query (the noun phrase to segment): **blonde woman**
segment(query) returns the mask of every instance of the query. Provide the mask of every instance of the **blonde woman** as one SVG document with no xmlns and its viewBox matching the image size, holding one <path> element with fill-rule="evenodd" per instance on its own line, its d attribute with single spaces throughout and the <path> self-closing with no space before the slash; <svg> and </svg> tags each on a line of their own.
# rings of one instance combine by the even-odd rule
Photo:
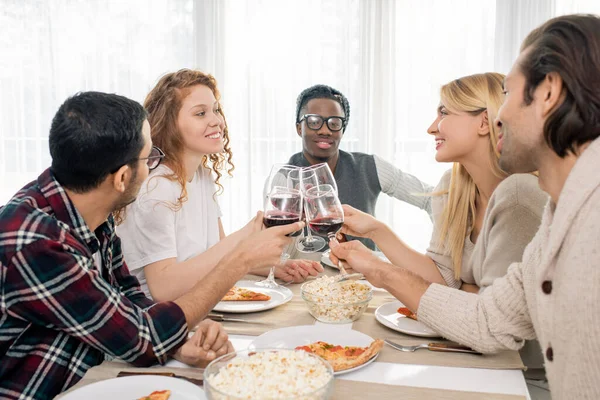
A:
<svg viewBox="0 0 600 400">
<path fill-rule="evenodd" d="M 148 112 L 152 141 L 165 155 L 162 164 L 155 169 L 143 183 L 136 201 L 117 213 L 116 219 L 121 222 L 116 230 L 122 241 L 124 257 L 132 274 L 137 276 L 145 293 L 157 301 L 174 300 L 188 291 L 216 265 L 220 259 L 243 239 L 262 227 L 262 216 L 258 215 L 244 227 L 228 236 L 224 233 L 217 196 L 222 190 L 220 179 L 223 173 L 230 173 L 233 169 L 229 132 L 220 102 L 220 96 L 215 77 L 196 70 L 183 69 L 162 77 L 146 98 L 144 106 Z M 286 281 L 301 281 L 309 274 L 315 275 L 322 270 L 318 263 L 300 260 L 293 260 L 276 270 L 276 276 Z M 268 273 L 267 269 L 252 272 L 264 275 Z"/>
<path fill-rule="evenodd" d="M 432 211 L 434 222 L 434 230 L 427 254 L 422 254 L 410 248 L 385 225 L 369 215 L 345 205 L 345 223 L 342 233 L 371 238 L 394 265 L 400 266 L 420 275 L 428 281 L 474 292 L 482 291 L 497 278 L 503 276 L 511 262 L 520 261 L 524 250 L 538 229 L 547 195 L 539 189 L 537 176 L 530 174 L 517 174 L 509 176 L 499 168 L 498 135 L 493 123 L 503 99 L 502 86 L 504 76 L 495 72 L 467 76 L 453 81 L 441 87 L 441 98 L 436 117 L 427 132 L 434 137 L 436 144 L 436 162 L 454 162 L 451 172 L 446 172 L 432 194 Z"/>
<path fill-rule="evenodd" d="M 446 172 L 432 194 L 432 209 L 434 229 L 427 253 L 422 254 L 410 248 L 387 226 L 370 215 L 344 205 L 345 219 L 343 233 L 370 238 L 384 253 L 393 265 L 403 267 L 428 281 L 475 293 L 483 291 L 497 278 L 505 275 L 511 263 L 521 261 L 524 250 L 539 228 L 544 207 L 549 197 L 539 188 L 537 176 L 530 174 L 508 175 L 499 168 L 498 133 L 494 122 L 503 99 L 503 75 L 495 72 L 468 76 L 454 80 L 441 88 L 441 98 L 436 117 L 427 132 L 434 137 L 436 144 L 436 162 L 454 162 L 452 170 Z M 529 370 L 528 377 L 536 379 L 543 374 L 543 362 L 537 342 L 529 342 L 520 352 Z"/>
</svg>

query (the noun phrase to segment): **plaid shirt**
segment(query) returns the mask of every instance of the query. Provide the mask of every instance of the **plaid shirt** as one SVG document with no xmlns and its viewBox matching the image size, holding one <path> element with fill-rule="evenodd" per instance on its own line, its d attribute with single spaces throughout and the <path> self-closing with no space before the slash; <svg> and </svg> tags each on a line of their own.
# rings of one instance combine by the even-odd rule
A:
<svg viewBox="0 0 600 400">
<path fill-rule="evenodd" d="M 46 170 L 39 178 L 22 189 L 0 211 L 0 398 L 15 399 L 48 399 L 69 388 L 82 378 L 88 369 L 99 364 L 109 355 L 140 366 L 166 362 L 168 355 L 183 343 L 188 332 L 183 311 L 172 302 L 154 303 L 144 296 L 135 277 L 131 276 L 123 259 L 119 238 L 115 234 L 112 216 L 94 232 L 89 229 L 61 186 L 54 178 L 50 170 Z M 101 270 L 94 264 L 93 255 L 99 250 L 103 263 Z"/>
</svg>

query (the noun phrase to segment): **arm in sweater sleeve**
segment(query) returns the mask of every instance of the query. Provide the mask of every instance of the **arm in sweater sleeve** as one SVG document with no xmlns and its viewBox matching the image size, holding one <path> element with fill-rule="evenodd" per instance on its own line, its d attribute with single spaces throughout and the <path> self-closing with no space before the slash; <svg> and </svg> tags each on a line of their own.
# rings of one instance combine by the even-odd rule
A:
<svg viewBox="0 0 600 400">
<path fill-rule="evenodd" d="M 423 182 L 416 177 L 397 168 L 387 161 L 375 155 L 374 156 L 375 163 L 378 177 L 382 191 L 390 196 L 415 206 L 426 211 L 431 219 L 431 197 L 422 195 L 423 194 L 432 192 L 433 187 Z"/>
<path fill-rule="evenodd" d="M 527 305 L 523 282 L 523 263 L 515 263 L 510 266 L 506 275 L 498 279 L 483 293 L 479 295 L 454 289 L 437 284 L 432 284 L 421 298 L 417 312 L 419 320 L 423 322 L 447 338 L 469 346 L 484 353 L 491 353 L 506 349 L 519 350 L 527 340 L 535 339 L 535 333 Z M 532 242 L 528 247 L 524 259 L 531 256 L 536 245 Z"/>
</svg>

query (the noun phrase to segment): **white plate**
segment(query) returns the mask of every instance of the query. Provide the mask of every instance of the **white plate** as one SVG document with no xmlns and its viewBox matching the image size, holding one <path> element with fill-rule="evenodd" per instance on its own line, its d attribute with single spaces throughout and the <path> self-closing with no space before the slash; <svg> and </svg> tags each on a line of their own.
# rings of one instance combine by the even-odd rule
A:
<svg viewBox="0 0 600 400">
<path fill-rule="evenodd" d="M 281 286 L 275 289 L 267 288 L 258 285 L 253 281 L 243 280 L 237 282 L 234 286 L 247 289 L 269 295 L 272 298 L 268 301 L 222 301 L 217 304 L 213 310 L 218 312 L 241 313 L 248 313 L 262 311 L 271 309 L 286 303 L 292 299 L 293 294 L 288 288 Z"/>
<path fill-rule="evenodd" d="M 91 400 L 103 400 L 107 399 L 116 400 L 134 400 L 148 395 L 154 391 L 163 390 L 171 390 L 171 396 L 169 400 L 203 400 L 207 399 L 203 390 L 199 387 L 191 383 L 181 379 L 162 376 L 131 376 L 127 377 L 115 378 L 94 383 L 75 390 L 62 397 L 62 400 L 78 400 L 82 399 Z"/>
<path fill-rule="evenodd" d="M 399 301 L 395 301 L 393 302 L 384 304 L 377 308 L 375 312 L 375 316 L 378 322 L 389 328 L 399 332 L 411 335 L 423 337 L 441 337 L 438 333 L 434 331 L 421 322 L 413 320 L 397 312 L 397 309 L 405 306 Z"/>
<path fill-rule="evenodd" d="M 324 253 L 323 251 L 320 261 L 324 264 L 332 268 L 339 269 L 337 265 L 334 265 L 331 261 L 329 257 L 330 250 L 326 250 Z M 373 253 L 383 260 L 387 262 L 389 262 L 389 261 L 382 252 L 377 251 Z"/>
<path fill-rule="evenodd" d="M 375 340 L 367 335 L 357 331 L 335 326 L 305 325 L 277 329 L 265 333 L 259 336 L 252 341 L 248 348 L 252 350 L 266 348 L 289 349 L 294 349 L 298 346 L 304 346 L 318 341 L 322 341 L 341 346 L 352 346 L 367 347 Z M 351 369 L 335 372 L 334 375 L 338 375 L 348 373 L 364 367 L 371 363 L 377 358 L 379 354 L 377 354 L 364 364 Z"/>
</svg>

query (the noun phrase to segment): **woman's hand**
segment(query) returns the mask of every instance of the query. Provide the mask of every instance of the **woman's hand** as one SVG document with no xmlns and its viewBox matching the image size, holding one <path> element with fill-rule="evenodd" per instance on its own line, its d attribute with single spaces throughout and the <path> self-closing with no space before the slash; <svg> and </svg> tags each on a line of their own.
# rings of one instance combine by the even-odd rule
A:
<svg viewBox="0 0 600 400">
<path fill-rule="evenodd" d="M 290 259 L 292 260 L 287 260 L 285 264 L 277 266 L 275 270 L 275 277 L 287 282 L 301 283 L 305 281 L 308 276 L 316 276 L 323 271 L 322 266 L 316 261 L 296 259 Z"/>
<path fill-rule="evenodd" d="M 350 271 L 362 273 L 370 283 L 377 287 L 382 287 L 383 283 L 380 278 L 381 274 L 381 269 L 390 265 L 382 260 L 363 244 L 357 240 L 344 243 L 338 243 L 335 240 L 330 242 L 330 250 L 331 248 L 330 259 L 336 265 L 340 259 L 344 261 L 346 272 Z"/>
<path fill-rule="evenodd" d="M 374 234 L 385 226 L 385 225 L 369 214 L 363 212 L 348 205 L 343 205 L 342 207 L 344 211 L 344 224 L 340 232 L 348 235 L 373 239 Z"/>
</svg>

